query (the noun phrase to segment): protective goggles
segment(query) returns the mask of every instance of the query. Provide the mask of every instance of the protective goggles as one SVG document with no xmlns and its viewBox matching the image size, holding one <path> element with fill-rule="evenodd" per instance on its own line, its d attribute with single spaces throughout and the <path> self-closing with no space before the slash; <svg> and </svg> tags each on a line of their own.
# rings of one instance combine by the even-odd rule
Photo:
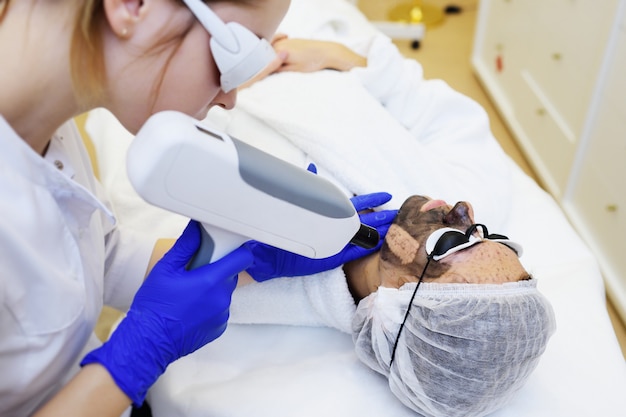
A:
<svg viewBox="0 0 626 417">
<path fill-rule="evenodd" d="M 425 246 L 427 255 L 435 261 L 438 261 L 452 254 L 470 247 L 478 243 L 488 240 L 504 244 L 516 252 L 518 257 L 522 255 L 523 249 L 521 245 L 510 240 L 506 236 L 498 234 L 489 234 L 487 227 L 482 224 L 473 224 L 464 232 L 457 229 L 447 227 L 436 230 L 427 238 Z M 482 229 L 482 236 L 475 236 L 473 233 L 479 229 Z"/>
<path fill-rule="evenodd" d="M 237 22 L 224 23 L 202 0 L 183 0 L 196 18 L 207 31 L 211 34 L 210 47 L 212 55 L 221 75 L 220 81 L 222 90 L 227 93 L 249 80 L 266 67 L 276 56 L 273 48 L 267 40 L 260 38 L 248 29 Z"/>
</svg>

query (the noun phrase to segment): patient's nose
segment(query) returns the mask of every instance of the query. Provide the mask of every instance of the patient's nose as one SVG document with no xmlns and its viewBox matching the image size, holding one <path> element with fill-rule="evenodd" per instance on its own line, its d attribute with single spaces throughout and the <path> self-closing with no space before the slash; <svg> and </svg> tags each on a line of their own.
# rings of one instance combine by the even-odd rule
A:
<svg viewBox="0 0 626 417">
<path fill-rule="evenodd" d="M 237 98 L 237 89 L 234 89 L 227 93 L 225 93 L 222 89 L 218 94 L 213 100 L 212 104 L 219 106 L 227 110 L 231 110 L 235 106 Z"/>
<path fill-rule="evenodd" d="M 444 217 L 444 223 L 450 225 L 469 225 L 473 224 L 473 210 L 470 204 L 466 202 L 462 201 L 457 203 Z"/>
</svg>

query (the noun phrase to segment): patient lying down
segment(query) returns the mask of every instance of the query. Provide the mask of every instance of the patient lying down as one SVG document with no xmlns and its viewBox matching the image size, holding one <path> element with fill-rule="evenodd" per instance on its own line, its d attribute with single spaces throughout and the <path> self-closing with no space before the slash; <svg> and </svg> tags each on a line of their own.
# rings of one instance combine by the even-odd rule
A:
<svg viewBox="0 0 626 417">
<path fill-rule="evenodd" d="M 414 195 L 405 201 L 389 231 L 380 252 L 344 266 L 349 287 L 358 305 L 352 323 L 352 331 L 358 357 L 370 368 L 388 377 L 391 390 L 407 406 L 424 416 L 482 416 L 490 413 L 506 404 L 524 383 L 537 364 L 556 325 L 551 305 L 537 290 L 535 281 L 524 269 L 518 258 L 521 253 L 521 246 L 500 235 L 490 234 L 484 225 L 474 225 L 472 206 L 462 201 L 452 207 L 441 201 Z"/>
<path fill-rule="evenodd" d="M 538 363 L 555 328 L 555 320 L 551 305 L 538 291 L 536 279 L 531 277 L 518 259 L 523 247 L 504 236 L 492 233 L 485 225 L 475 224 L 472 206 L 464 201 L 451 206 L 442 201 L 414 195 L 404 202 L 389 230 L 380 251 L 362 259 L 344 265 L 343 270 L 302 278 L 285 278 L 237 288 L 231 308 L 231 321 L 241 323 L 266 323 L 326 325 L 351 333 L 358 358 L 371 369 L 385 376 L 394 395 L 418 415 L 427 417 L 484 416 L 504 406 L 525 383 Z"/>
</svg>

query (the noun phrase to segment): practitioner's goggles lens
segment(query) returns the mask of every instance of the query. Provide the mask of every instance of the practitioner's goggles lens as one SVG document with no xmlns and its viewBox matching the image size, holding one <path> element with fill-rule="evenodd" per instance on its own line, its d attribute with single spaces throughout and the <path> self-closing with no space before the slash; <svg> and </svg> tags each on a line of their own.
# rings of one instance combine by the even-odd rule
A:
<svg viewBox="0 0 626 417">
<path fill-rule="evenodd" d="M 261 38 L 242 25 L 236 22 L 223 22 L 211 9 L 208 5 L 201 0 L 182 0 L 206 30 L 211 34 L 210 47 L 213 58 L 221 74 L 220 81 L 223 91 L 227 93 L 248 81 L 265 68 L 276 56 L 273 48 L 267 40 Z"/>
</svg>

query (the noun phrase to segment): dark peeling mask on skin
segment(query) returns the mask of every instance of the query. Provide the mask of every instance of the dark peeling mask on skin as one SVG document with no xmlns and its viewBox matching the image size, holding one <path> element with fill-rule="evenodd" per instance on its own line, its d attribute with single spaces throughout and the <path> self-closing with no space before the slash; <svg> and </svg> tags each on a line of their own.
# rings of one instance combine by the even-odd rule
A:
<svg viewBox="0 0 626 417">
<path fill-rule="evenodd" d="M 420 196 L 413 196 L 406 200 L 390 228 L 380 252 L 380 261 L 381 283 L 385 286 L 399 288 L 404 282 L 417 282 L 424 270 L 424 281 L 468 283 L 498 283 L 514 281 L 528 277 L 514 250 L 501 243 L 493 241 L 485 241 L 452 254 L 441 261 L 431 261 L 426 269 L 427 257 L 425 247 L 426 241 L 432 232 L 448 226 L 465 232 L 474 222 L 472 206 L 467 202 L 458 202 L 452 207 L 441 200 L 433 200 Z"/>
<path fill-rule="evenodd" d="M 473 214 L 470 206 L 464 202 L 460 202 L 451 208 L 447 205 L 440 205 L 422 212 L 422 207 L 433 200 L 422 196 L 413 196 L 406 200 L 400 209 L 396 218 L 389 231 L 381 250 L 381 261 L 391 268 L 397 268 L 408 274 L 416 276 L 420 274 L 426 262 L 426 254 L 424 249 L 425 241 L 432 232 L 442 227 L 454 227 L 464 230 L 473 223 Z M 450 269 L 448 264 L 442 263 L 431 263 L 428 270 L 430 276 L 438 276 Z"/>
</svg>

